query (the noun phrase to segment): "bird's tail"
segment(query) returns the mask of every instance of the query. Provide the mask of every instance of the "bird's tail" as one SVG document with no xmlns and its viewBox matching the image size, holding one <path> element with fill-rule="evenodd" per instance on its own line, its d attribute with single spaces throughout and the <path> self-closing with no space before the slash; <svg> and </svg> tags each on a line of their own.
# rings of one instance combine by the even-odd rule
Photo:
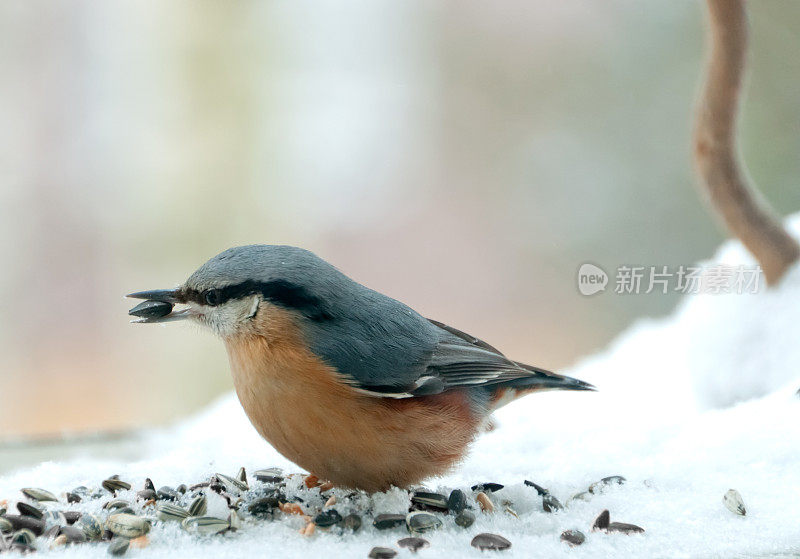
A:
<svg viewBox="0 0 800 559">
<path fill-rule="evenodd" d="M 549 390 L 596 391 L 595 387 L 588 383 L 572 377 L 557 374 L 547 370 L 521 363 L 515 362 L 520 367 L 530 372 L 530 376 L 510 380 L 493 386 L 492 407 L 495 410 L 521 397 L 534 392 Z"/>
</svg>

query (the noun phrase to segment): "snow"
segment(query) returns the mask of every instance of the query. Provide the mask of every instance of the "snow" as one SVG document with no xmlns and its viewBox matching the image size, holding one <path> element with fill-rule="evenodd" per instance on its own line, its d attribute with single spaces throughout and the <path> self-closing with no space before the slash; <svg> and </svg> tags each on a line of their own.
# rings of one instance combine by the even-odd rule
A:
<svg viewBox="0 0 800 559">
<path fill-rule="evenodd" d="M 800 268 L 791 269 L 780 286 L 754 294 L 688 296 L 670 317 L 641 321 L 622 334 L 606 351 L 583 361 L 566 373 L 593 383 L 601 390 L 596 393 L 551 393 L 524 398 L 497 412 L 498 428 L 480 438 L 465 461 L 453 472 L 426 485 L 433 490 L 449 490 L 489 480 L 507 485 L 494 495 L 495 502 L 510 500 L 520 519 L 504 513 L 480 514 L 473 527 L 463 530 L 446 518 L 445 529 L 425 535 L 432 545 L 418 553 L 420 558 L 479 557 L 484 553 L 469 547 L 474 534 L 493 531 L 511 540 L 512 548 L 499 554 L 509 557 L 775 557 L 800 553 L 800 444 L 800 348 L 796 316 L 800 316 Z M 62 492 L 78 485 L 96 486 L 114 472 L 140 489 L 147 475 L 159 486 L 201 481 L 218 471 L 232 476 L 242 465 L 251 470 L 272 466 L 298 471 L 257 436 L 231 393 L 195 417 L 173 427 L 140 435 L 141 459 L 135 462 L 89 459 L 43 464 L 0 477 L 0 497 L 19 498 L 18 488 L 32 486 Z M 153 527 L 148 548 L 128 551 L 130 557 L 262 557 L 365 557 L 374 545 L 394 547 L 405 531 L 378 532 L 369 525 L 353 536 L 319 532 L 308 538 L 296 534 L 303 521 L 296 518 L 275 522 L 246 522 L 238 533 L 202 538 L 183 533 L 175 524 Z M 556 513 L 543 513 L 539 496 L 522 482 L 526 478 L 546 487 L 562 501 L 608 475 L 624 475 L 628 481 Z M 603 508 L 611 510 L 611 520 L 637 524 L 647 531 L 638 535 L 591 533 L 588 527 Z M 395 491 L 373 497 L 374 512 L 403 512 L 408 506 L 405 492 Z M 753 264 L 738 243 L 729 242 L 708 263 Z M 105 545 L 84 545 L 43 552 L 61 557 L 106 557 Z M 735 516 L 721 502 L 729 488 L 737 488 L 746 503 L 747 517 Z M 576 528 L 588 535 L 586 543 L 573 549 L 558 540 L 561 531 Z M 98 504 L 73 505 L 79 510 L 90 510 Z M 793 230 L 800 230 L 800 218 L 790 221 Z M 408 550 L 400 550 L 399 558 L 412 556 Z"/>
</svg>

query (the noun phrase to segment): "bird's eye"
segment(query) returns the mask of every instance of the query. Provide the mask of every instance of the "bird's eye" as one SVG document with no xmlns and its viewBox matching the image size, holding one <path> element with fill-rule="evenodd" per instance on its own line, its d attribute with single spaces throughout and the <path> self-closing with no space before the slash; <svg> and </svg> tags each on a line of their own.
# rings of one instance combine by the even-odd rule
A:
<svg viewBox="0 0 800 559">
<path fill-rule="evenodd" d="M 215 289 L 212 289 L 205 291 L 204 296 L 205 303 L 210 306 L 216 306 L 220 304 L 221 300 L 219 290 Z"/>
</svg>

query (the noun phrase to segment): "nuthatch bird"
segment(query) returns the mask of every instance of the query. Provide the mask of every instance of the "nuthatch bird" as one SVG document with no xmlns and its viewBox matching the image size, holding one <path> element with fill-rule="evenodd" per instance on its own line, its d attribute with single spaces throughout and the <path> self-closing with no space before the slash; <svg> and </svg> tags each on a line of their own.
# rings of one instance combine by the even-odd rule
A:
<svg viewBox="0 0 800 559">
<path fill-rule="evenodd" d="M 148 324 L 189 318 L 210 327 L 225 342 L 237 395 L 254 428 L 283 455 L 310 472 L 339 486 L 375 491 L 416 484 L 429 477 L 442 474 L 457 463 L 494 410 L 520 396 L 542 390 L 594 390 L 590 384 L 509 359 L 491 345 L 443 323 L 427 319 L 400 302 L 357 283 L 309 251 L 289 246 L 256 245 L 232 248 L 210 259 L 177 289 L 148 291 L 127 295 L 146 302 L 130 312 Z M 173 304 L 185 305 L 172 311 Z"/>
</svg>

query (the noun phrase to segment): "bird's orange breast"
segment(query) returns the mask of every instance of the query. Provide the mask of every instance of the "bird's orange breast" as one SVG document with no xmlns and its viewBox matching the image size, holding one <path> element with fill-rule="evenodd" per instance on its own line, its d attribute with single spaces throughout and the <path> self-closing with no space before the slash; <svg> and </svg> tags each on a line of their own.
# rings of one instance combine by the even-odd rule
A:
<svg viewBox="0 0 800 559">
<path fill-rule="evenodd" d="M 340 374 L 310 351 L 294 321 L 291 312 L 270 306 L 268 312 L 258 312 L 253 330 L 226 339 L 236 392 L 252 424 L 280 453 L 310 472 L 337 485 L 373 491 L 386 489 L 392 485 L 407 486 L 444 472 L 461 458 L 482 421 L 473 411 L 465 392 L 455 391 L 427 397 L 403 399 L 382 398 L 361 394 L 345 383 Z"/>
</svg>

